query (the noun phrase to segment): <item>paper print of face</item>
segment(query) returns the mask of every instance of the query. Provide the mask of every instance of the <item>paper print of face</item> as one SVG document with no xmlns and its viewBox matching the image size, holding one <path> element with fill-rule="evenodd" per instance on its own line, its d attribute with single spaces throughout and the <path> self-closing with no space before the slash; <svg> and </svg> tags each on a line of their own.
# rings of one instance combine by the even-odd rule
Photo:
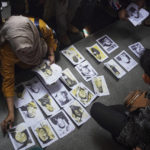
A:
<svg viewBox="0 0 150 150">
<path fill-rule="evenodd" d="M 68 120 L 64 115 L 64 114 L 60 112 L 60 113 L 55 116 L 51 118 L 51 121 L 60 128 L 62 129 L 66 128 L 69 124 Z"/>
<path fill-rule="evenodd" d="M 35 103 L 34 102 L 30 102 L 27 106 L 27 113 L 29 118 L 34 118 L 36 115 L 37 107 Z"/>
<path fill-rule="evenodd" d="M 106 37 L 102 39 L 99 41 L 103 44 L 101 45 L 108 47 L 112 45 L 112 41 Z"/>
<path fill-rule="evenodd" d="M 57 120 L 57 124 L 60 128 L 64 128 L 65 126 L 65 120 L 61 118 L 58 118 Z"/>
<path fill-rule="evenodd" d="M 49 125 L 41 125 L 41 128 L 37 128 L 36 131 L 40 140 L 44 143 L 46 143 L 55 138 L 55 137 L 51 130 L 48 126 Z"/>
<path fill-rule="evenodd" d="M 87 89 L 80 87 L 79 87 L 78 91 L 78 95 L 79 97 L 83 103 L 87 103 L 91 100 L 93 95 L 88 91 L 87 90 Z"/>
<path fill-rule="evenodd" d="M 72 116 L 77 122 L 81 122 L 82 120 L 83 111 L 81 107 L 73 105 L 71 105 L 70 108 L 72 112 Z"/>
<path fill-rule="evenodd" d="M 115 66 L 111 65 L 109 65 L 112 71 L 118 76 L 120 73 Z"/>
<path fill-rule="evenodd" d="M 42 106 L 46 107 L 47 110 L 51 112 L 55 110 L 54 109 L 52 105 L 51 104 L 51 100 L 49 96 L 47 95 L 46 95 L 40 99 L 39 98 L 39 102 L 40 102 Z"/>
<path fill-rule="evenodd" d="M 135 18 L 139 18 L 139 12 L 136 8 L 132 7 L 128 10 L 130 11 L 130 15 Z"/>
<path fill-rule="evenodd" d="M 40 66 L 41 71 L 47 76 L 52 76 L 52 68 L 51 70 L 50 65 L 46 64 L 48 63 L 46 62 Z"/>
<path fill-rule="evenodd" d="M 70 87 L 71 87 L 77 84 L 77 82 L 76 81 L 72 79 L 68 76 L 66 74 L 62 73 L 63 78 L 68 85 Z"/>
<path fill-rule="evenodd" d="M 20 128 L 18 125 L 18 127 L 11 129 L 10 130 L 11 135 L 13 139 L 17 142 L 21 144 L 18 148 L 18 150 L 22 148 L 20 147 L 25 147 L 31 142 L 29 138 L 28 132 L 27 131 L 24 127 L 20 126 Z"/>
<path fill-rule="evenodd" d="M 88 66 L 84 66 L 80 69 L 81 71 L 84 75 L 88 75 L 90 72 L 90 68 L 89 70 Z"/>
<path fill-rule="evenodd" d="M 78 63 L 80 58 L 77 53 L 73 51 L 65 51 L 66 54 L 70 56 L 68 57 L 71 57 L 73 61 L 77 63 L 77 61 Z"/>
<path fill-rule="evenodd" d="M 95 78 L 94 81 L 95 84 L 97 88 L 100 93 L 103 93 L 102 82 L 103 81 L 99 78 Z"/>
<path fill-rule="evenodd" d="M 39 93 L 40 89 L 39 85 L 38 87 L 37 85 L 38 81 L 34 80 L 34 82 L 32 83 L 27 83 L 26 86 L 29 86 L 30 90 L 34 93 Z"/>
<path fill-rule="evenodd" d="M 17 86 L 15 90 L 16 94 L 17 97 L 21 99 L 25 99 L 24 98 L 25 89 L 23 85 L 18 85 L 20 86 Z"/>
<path fill-rule="evenodd" d="M 91 71 L 88 65 L 83 66 L 81 65 L 80 64 L 79 69 L 80 71 L 83 76 L 88 77 L 95 76 L 95 73 L 94 73 L 92 69 Z"/>
<path fill-rule="evenodd" d="M 20 143 L 23 144 L 26 142 L 27 142 L 28 139 L 27 132 L 25 131 L 21 132 L 16 132 L 15 135 L 15 140 Z"/>
<path fill-rule="evenodd" d="M 40 128 L 36 130 L 37 134 L 38 134 L 39 138 L 42 142 L 46 142 L 49 138 L 47 133 L 45 129 L 44 128 Z"/>
<path fill-rule="evenodd" d="M 61 91 L 57 93 L 55 97 L 58 98 L 56 99 L 60 101 L 59 102 L 63 105 L 70 101 L 69 96 L 68 98 L 68 93 L 65 91 Z"/>
<path fill-rule="evenodd" d="M 25 150 L 34 145 L 35 144 L 29 131 L 28 128 L 27 128 L 25 123 L 22 123 L 10 129 L 8 132 L 10 138 L 15 150 Z"/>
<path fill-rule="evenodd" d="M 101 54 L 96 48 L 92 47 L 91 50 L 93 54 L 96 58 L 100 60 L 102 58 L 101 55 Z"/>
<path fill-rule="evenodd" d="M 144 52 L 142 51 L 143 49 L 141 45 L 137 43 L 138 44 L 136 44 L 130 47 L 135 51 L 137 51 L 135 52 L 140 55 Z"/>
<path fill-rule="evenodd" d="M 87 97 L 87 93 L 86 89 L 79 87 L 78 94 L 78 96 L 82 99 L 86 99 Z"/>
<path fill-rule="evenodd" d="M 124 63 L 128 63 L 126 64 L 130 63 L 130 57 L 124 53 L 123 53 L 117 57 L 118 60 L 123 62 Z"/>
</svg>

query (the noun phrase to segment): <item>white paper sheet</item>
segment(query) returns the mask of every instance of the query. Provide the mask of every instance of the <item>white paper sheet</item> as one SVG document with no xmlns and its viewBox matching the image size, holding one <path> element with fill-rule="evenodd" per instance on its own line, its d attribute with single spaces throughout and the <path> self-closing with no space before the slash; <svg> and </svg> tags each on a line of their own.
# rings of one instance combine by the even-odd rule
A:
<svg viewBox="0 0 150 150">
<path fill-rule="evenodd" d="M 79 83 L 78 85 L 74 87 L 71 91 L 71 94 L 85 107 L 86 107 L 91 104 L 91 103 L 96 97 L 96 95 L 82 83 Z"/>
<path fill-rule="evenodd" d="M 106 83 L 104 76 L 98 76 L 92 79 L 92 81 L 93 87 L 96 95 L 97 94 L 99 96 L 105 96 L 110 94 L 109 91 L 109 90 Z"/>
<path fill-rule="evenodd" d="M 103 64 L 119 79 L 123 77 L 126 73 L 113 59 L 112 59 L 107 62 Z"/>
<path fill-rule="evenodd" d="M 76 65 L 80 63 L 85 60 L 85 59 L 81 53 L 72 45 L 71 46 L 67 48 L 67 49 L 62 51 L 62 54 L 74 65 Z"/>
<path fill-rule="evenodd" d="M 143 45 L 139 42 L 137 42 L 128 46 L 131 51 L 139 58 L 140 58 L 143 53 L 144 53 L 145 49 Z"/>
<path fill-rule="evenodd" d="M 47 120 L 41 120 L 41 121 L 36 124 L 36 125 L 31 127 L 32 130 L 35 136 L 42 148 L 44 148 L 50 145 L 56 141 L 58 140 L 58 138 L 56 134 L 55 133 Z"/>
<path fill-rule="evenodd" d="M 108 57 L 104 51 L 97 45 L 99 44 L 95 44 L 90 47 L 88 47 L 86 48 L 89 53 L 99 62 L 102 62 L 108 58 Z"/>
<path fill-rule="evenodd" d="M 23 106 L 19 108 L 19 110 L 24 120 L 25 121 L 27 126 L 31 126 L 34 125 L 39 121 L 44 119 L 44 117 L 41 111 L 37 105 L 34 101 L 32 101 L 26 105 Z"/>
<path fill-rule="evenodd" d="M 81 63 L 75 67 L 75 68 L 83 78 L 85 81 L 89 81 L 93 79 L 92 78 L 98 75 L 98 73 L 96 71 L 88 61 L 85 61 Z"/>
<path fill-rule="evenodd" d="M 18 125 L 13 127 L 13 128 L 9 130 L 8 134 L 11 141 L 13 145 L 15 150 L 25 150 L 33 146 L 34 144 L 35 146 L 35 143 L 28 129 L 25 124 L 26 123 L 22 123 Z"/>
<path fill-rule="evenodd" d="M 59 105 L 60 107 L 64 107 L 70 103 L 72 103 L 70 102 L 74 100 L 74 99 L 69 92 L 65 87 L 60 81 L 59 79 L 57 82 L 52 85 L 48 86 L 47 87 L 49 91 L 53 97 Z"/>
<path fill-rule="evenodd" d="M 23 84 L 20 84 L 16 86 L 15 89 L 15 99 L 14 97 L 15 101 L 14 99 L 15 107 L 18 108 L 25 105 L 30 102 L 32 101 L 32 97 L 30 95 L 28 91 Z"/>
<path fill-rule="evenodd" d="M 96 40 L 105 51 L 109 54 L 116 50 L 116 49 L 120 47 L 107 35 L 105 35 Z"/>
<path fill-rule="evenodd" d="M 87 111 L 83 108 L 79 102 L 75 101 L 73 102 L 68 106 L 63 109 L 66 111 L 66 112 L 76 124 L 78 126 L 80 126 L 86 122 L 90 119 L 90 116 Z"/>
<path fill-rule="evenodd" d="M 78 81 L 72 73 L 69 68 L 66 68 L 62 73 L 62 77 L 60 79 L 71 89 L 76 85 L 78 84 Z"/>
<path fill-rule="evenodd" d="M 61 77 L 62 73 L 62 68 L 59 66 L 55 64 L 51 64 L 50 66 L 50 62 L 46 60 L 44 60 L 42 64 L 39 66 L 33 69 L 33 71 L 34 71 L 39 75 L 41 76 L 45 83 L 45 84 L 50 85 L 55 82 Z"/>
<path fill-rule="evenodd" d="M 140 25 L 144 19 L 145 20 L 149 15 L 149 12 L 142 8 L 140 10 L 138 7 L 135 3 L 131 3 L 126 9 L 128 13 L 129 17 L 130 18 L 128 18 L 131 23 L 135 26 Z"/>
<path fill-rule="evenodd" d="M 115 58 L 116 61 L 121 65 L 128 71 L 130 71 L 136 66 L 137 66 L 138 63 L 124 50 L 118 54 Z"/>
<path fill-rule="evenodd" d="M 68 118 L 64 111 L 60 110 L 62 111 L 59 111 L 59 112 L 48 119 L 50 123 L 59 137 L 62 138 L 70 133 L 74 130 L 75 130 L 75 126 L 74 125 L 69 118 L 69 116 Z"/>
<path fill-rule="evenodd" d="M 46 115 L 49 116 L 54 114 L 61 109 L 59 107 L 53 98 L 48 94 L 45 94 L 44 96 L 39 99 L 36 99 L 36 101 Z"/>
<path fill-rule="evenodd" d="M 27 89 L 34 99 L 37 99 L 42 97 L 46 94 L 48 93 L 47 89 L 44 87 L 40 80 L 36 77 L 34 77 L 34 78 L 26 82 L 24 82 L 24 84 Z"/>
</svg>

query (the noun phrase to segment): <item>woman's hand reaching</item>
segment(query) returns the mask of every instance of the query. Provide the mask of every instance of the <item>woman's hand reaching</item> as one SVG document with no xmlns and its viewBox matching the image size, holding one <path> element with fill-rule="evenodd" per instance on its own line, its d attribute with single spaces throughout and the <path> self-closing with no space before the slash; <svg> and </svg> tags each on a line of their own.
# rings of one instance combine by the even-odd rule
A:
<svg viewBox="0 0 150 150">
<path fill-rule="evenodd" d="M 6 118 L 5 118 L 1 124 L 1 128 L 3 132 L 4 136 L 6 134 L 7 130 L 11 129 L 13 125 L 14 119 L 14 114 L 13 113 L 9 113 Z"/>
</svg>

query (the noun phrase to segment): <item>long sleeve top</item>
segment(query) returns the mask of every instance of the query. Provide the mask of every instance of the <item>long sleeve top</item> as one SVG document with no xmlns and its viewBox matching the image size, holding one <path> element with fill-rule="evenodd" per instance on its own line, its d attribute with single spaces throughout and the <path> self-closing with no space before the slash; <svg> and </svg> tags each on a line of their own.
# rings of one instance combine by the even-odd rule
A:
<svg viewBox="0 0 150 150">
<path fill-rule="evenodd" d="M 148 106 L 144 108 L 141 108 L 129 114 L 128 122 L 122 130 L 119 136 L 118 138 L 117 136 L 117 141 L 122 144 L 127 146 L 128 147 L 135 148 L 137 146 L 143 150 L 147 149 L 145 148 L 150 145 L 150 122 L 149 124 L 150 118 L 150 106 Z"/>
<path fill-rule="evenodd" d="M 5 42 L 0 48 L 0 72 L 3 78 L 2 85 L 2 90 L 5 97 L 13 97 L 15 94 L 14 90 L 15 82 L 15 64 L 23 64 L 17 57 L 10 47 L 9 43 Z M 42 34 L 42 36 L 46 42 L 48 46 L 49 47 L 53 48 L 54 52 L 55 51 L 57 47 L 57 43 L 56 43 L 54 38 L 53 35 L 52 29 L 48 27 L 48 26 L 43 20 L 39 19 L 39 27 Z M 33 23 L 34 23 L 34 18 L 29 18 Z M 25 65 L 20 65 L 23 67 L 26 65 L 24 64 Z M 30 65 L 29 67 L 31 67 Z"/>
</svg>

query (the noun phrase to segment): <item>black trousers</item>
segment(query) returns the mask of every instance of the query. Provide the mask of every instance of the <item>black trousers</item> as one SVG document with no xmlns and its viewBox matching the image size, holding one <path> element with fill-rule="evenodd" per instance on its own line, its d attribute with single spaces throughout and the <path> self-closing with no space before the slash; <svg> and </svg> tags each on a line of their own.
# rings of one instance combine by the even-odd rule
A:
<svg viewBox="0 0 150 150">
<path fill-rule="evenodd" d="M 127 122 L 127 115 L 125 113 L 127 110 L 125 106 L 123 105 L 118 105 L 106 106 L 101 103 L 95 102 L 97 103 L 94 103 L 91 109 L 91 115 L 97 122 L 97 123 L 105 129 L 109 131 L 112 135 L 114 137 L 118 137 L 121 131 L 126 124 Z"/>
</svg>

